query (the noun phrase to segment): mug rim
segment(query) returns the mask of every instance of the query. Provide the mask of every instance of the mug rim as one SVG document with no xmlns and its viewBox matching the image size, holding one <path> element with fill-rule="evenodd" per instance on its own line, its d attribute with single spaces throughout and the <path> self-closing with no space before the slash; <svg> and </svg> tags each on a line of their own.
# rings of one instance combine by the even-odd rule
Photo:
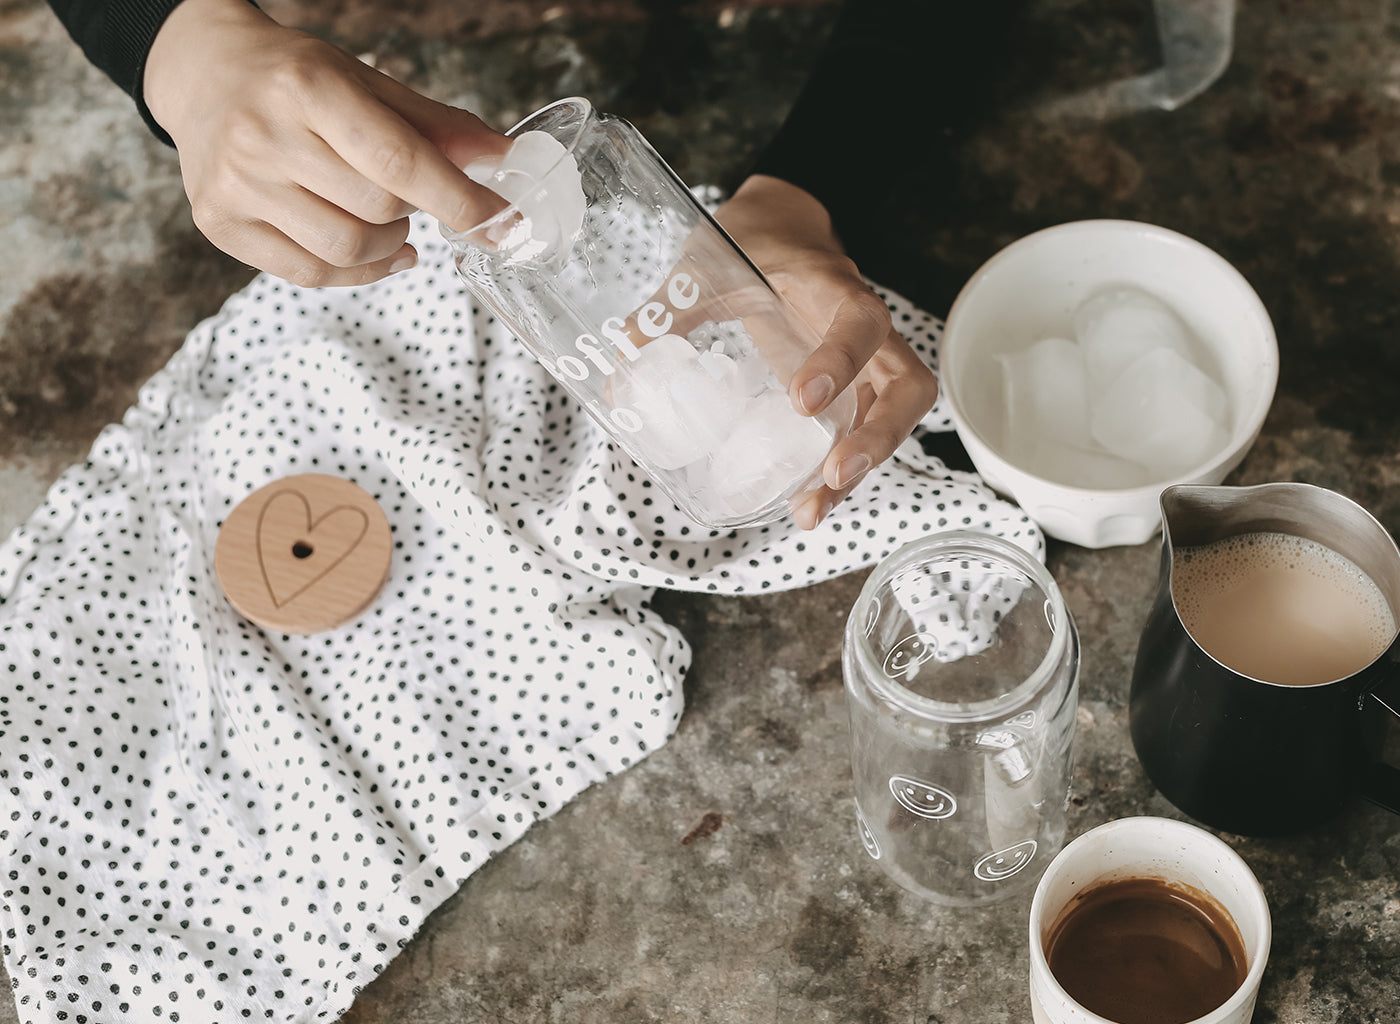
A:
<svg viewBox="0 0 1400 1024">
<path fill-rule="evenodd" d="M 1082 1024 L 1119 1024 L 1086 1008 L 1069 994 L 1050 969 L 1041 935 L 1049 885 L 1066 871 L 1072 855 L 1077 849 L 1089 845 L 1090 838 L 1119 832 L 1152 829 L 1159 834 L 1188 836 L 1210 848 L 1217 856 L 1216 874 L 1220 873 L 1221 863 L 1252 883 L 1246 887 L 1247 899 L 1258 916 L 1258 948 L 1244 978 L 1230 997 L 1213 1010 L 1186 1024 L 1208 1024 L 1227 1020 L 1248 1002 L 1256 998 L 1271 949 L 1272 939 L 1272 919 L 1263 886 L 1242 856 L 1214 833 L 1183 820 L 1147 815 L 1140 815 L 1110 820 L 1091 829 L 1072 840 L 1053 858 L 1037 883 L 1028 916 L 1028 941 L 1033 986 L 1038 978 L 1043 979 L 1081 1015 Z M 1092 885 L 1101 875 L 1085 879 L 1085 885 Z M 1244 940 L 1244 929 L 1236 919 L 1235 924 Z"/>
<path fill-rule="evenodd" d="M 1046 680 L 1054 674 L 1068 647 L 1077 642 L 1073 620 L 1056 582 L 1044 564 L 1020 546 L 996 534 L 967 530 L 950 530 L 909 541 L 886 558 L 869 574 L 848 616 L 845 629 L 845 647 L 852 649 L 866 685 L 886 700 L 909 713 L 944 721 L 975 721 L 1006 714 L 1040 691 Z M 1025 574 L 1045 593 L 1053 637 L 1036 667 L 1015 686 L 995 696 L 972 702 L 949 702 L 923 696 L 894 681 L 882 669 L 860 624 L 864 622 L 877 590 L 900 571 L 936 551 L 975 548 L 987 549 Z"/>
</svg>

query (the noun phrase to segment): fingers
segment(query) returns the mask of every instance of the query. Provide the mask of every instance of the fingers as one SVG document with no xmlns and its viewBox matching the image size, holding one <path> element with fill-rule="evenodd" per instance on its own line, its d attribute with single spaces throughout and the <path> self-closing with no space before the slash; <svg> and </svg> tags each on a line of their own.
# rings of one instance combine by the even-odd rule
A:
<svg viewBox="0 0 1400 1024">
<path fill-rule="evenodd" d="M 857 411 L 855 428 L 832 449 L 823 465 L 823 484 L 794 511 L 794 519 L 802 530 L 816 527 L 861 481 L 869 470 L 889 458 L 933 405 L 938 395 L 937 378 L 901 336 L 890 328 L 883 343 L 866 365 L 856 383 Z"/>
<path fill-rule="evenodd" d="M 411 226 L 407 218 L 381 225 L 362 221 L 317 196 L 293 186 L 279 190 L 289 197 L 277 200 L 276 210 L 271 203 L 258 204 L 267 211 L 268 220 L 245 214 L 240 206 L 206 198 L 191 203 L 194 224 L 217 247 L 240 261 L 303 287 L 362 285 L 410 268 L 417 263 L 416 250 L 405 242 Z"/>
<path fill-rule="evenodd" d="M 836 309 L 822 343 L 795 373 L 789 389 L 795 407 L 807 415 L 818 414 L 843 390 L 847 387 L 888 338 L 892 329 L 888 307 L 853 274 L 840 283 L 848 291 Z"/>
<path fill-rule="evenodd" d="M 440 151 L 454 168 L 461 168 L 481 157 L 503 155 L 512 143 L 509 137 L 493 129 L 470 111 L 440 103 L 390 81 L 386 87 L 393 93 L 384 100 Z"/>
<path fill-rule="evenodd" d="M 456 229 L 468 228 L 498 212 L 506 204 L 458 170 L 469 156 L 501 151 L 509 142 L 474 116 L 421 96 L 327 42 L 280 24 L 253 6 L 233 0 L 184 0 L 162 23 L 145 62 L 141 85 L 152 114 L 175 142 L 196 223 L 215 245 L 252 265 L 304 285 L 364 283 L 411 264 L 416 254 L 405 242 L 408 214 L 420 208 Z"/>
<path fill-rule="evenodd" d="M 387 223 L 377 223 L 361 219 L 308 190 L 291 188 L 282 203 L 275 227 L 297 247 L 330 267 L 346 269 L 379 262 L 398 252 L 408 237 L 410 223 L 407 217 Z"/>
<path fill-rule="evenodd" d="M 410 214 L 420 208 L 455 228 L 488 219 L 506 205 L 498 196 L 467 178 L 452 160 L 510 145 L 473 115 L 423 97 L 336 48 L 259 16 L 239 19 L 223 33 L 202 36 L 212 84 L 197 93 L 200 102 L 170 105 L 169 128 L 180 152 L 182 173 L 197 225 L 215 245 L 239 259 L 301 285 L 363 284 L 412 265 L 417 255 L 406 243 Z"/>
<path fill-rule="evenodd" d="M 401 240 L 396 248 L 366 262 L 348 263 L 342 266 L 330 262 L 269 223 L 261 221 L 243 221 L 227 229 L 211 229 L 196 223 L 209 238 L 215 239 L 222 250 L 240 261 L 304 288 L 364 285 L 410 268 L 418 262 L 415 247 Z"/>
<path fill-rule="evenodd" d="M 858 394 L 857 427 L 834 447 L 823 467 L 823 478 L 832 490 L 847 493 L 872 466 L 877 465 L 893 454 L 932 406 L 937 396 L 937 381 L 933 374 L 901 336 L 891 330 L 885 343 L 867 367 L 870 380 L 868 401 L 863 388 Z"/>
<path fill-rule="evenodd" d="M 297 183 L 308 192 L 327 201 L 353 217 L 368 224 L 386 224 L 409 217 L 417 209 L 389 190 L 365 177 L 343 160 L 333 149 L 317 136 L 310 136 L 308 151 L 299 162 Z"/>
<path fill-rule="evenodd" d="M 432 216 L 456 231 L 466 230 L 490 218 L 508 205 L 495 192 L 470 180 L 435 140 L 439 140 L 458 157 L 503 150 L 502 138 L 473 115 L 429 100 L 366 68 L 375 77 L 364 85 L 364 95 L 357 98 L 361 116 L 344 116 L 344 101 L 334 95 L 318 98 L 331 106 L 329 116 L 317 117 L 316 131 L 343 162 L 379 189 Z M 353 92 L 353 83 L 342 83 L 342 88 Z"/>
</svg>

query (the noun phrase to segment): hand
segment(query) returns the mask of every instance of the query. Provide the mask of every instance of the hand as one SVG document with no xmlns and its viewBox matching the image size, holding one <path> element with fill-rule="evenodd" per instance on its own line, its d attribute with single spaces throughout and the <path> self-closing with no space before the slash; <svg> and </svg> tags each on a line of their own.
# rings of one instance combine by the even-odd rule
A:
<svg viewBox="0 0 1400 1024">
<path fill-rule="evenodd" d="M 834 447 L 823 466 L 824 486 L 794 510 L 794 519 L 802 529 L 814 528 L 869 470 L 888 458 L 932 407 L 938 392 L 936 377 L 893 327 L 887 305 L 869 289 L 837 240 L 824 207 L 808 193 L 775 177 L 751 176 L 716 213 L 716 217 L 775 286 L 824 340 L 794 375 L 788 390 L 795 409 L 810 416 L 819 413 L 848 385 L 854 382 L 857 411 L 854 430 Z"/>
<path fill-rule="evenodd" d="M 459 169 L 476 157 L 502 154 L 510 142 L 474 115 L 425 98 L 329 44 L 276 23 L 244 0 L 184 0 L 169 14 L 149 52 L 143 92 L 152 115 L 175 142 L 196 226 L 217 246 L 237 259 L 302 286 L 365 284 L 414 265 L 418 254 L 407 241 L 410 213 L 420 208 L 457 231 L 472 227 L 505 207 L 500 197 L 469 180 Z"/>
</svg>

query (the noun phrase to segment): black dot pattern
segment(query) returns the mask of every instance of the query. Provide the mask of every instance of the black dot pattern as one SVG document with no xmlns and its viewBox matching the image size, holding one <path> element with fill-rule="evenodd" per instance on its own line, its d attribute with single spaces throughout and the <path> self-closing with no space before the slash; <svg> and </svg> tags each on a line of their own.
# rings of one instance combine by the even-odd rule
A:
<svg viewBox="0 0 1400 1024">
<path fill-rule="evenodd" d="M 196 329 L 119 424 L 108 427 L 0 552 L 0 941 L 23 1022 L 333 1021 L 436 907 L 489 857 L 586 788 L 647 756 L 675 731 L 690 654 L 680 634 L 647 608 L 654 587 L 738 594 L 795 588 L 871 564 L 907 540 L 939 529 L 968 528 L 1008 535 L 1041 556 L 1041 536 L 1023 514 L 969 475 L 949 471 L 912 441 L 813 533 L 782 524 L 721 536 L 689 524 L 456 279 L 445 245 L 423 218 L 414 226 L 423 261 L 414 271 L 360 290 L 302 291 L 264 275 Z M 369 491 L 386 511 L 394 536 L 392 574 L 376 602 L 352 624 L 312 637 L 271 636 L 240 617 L 223 597 L 211 567 L 218 528 L 237 503 L 268 481 L 309 471 L 344 476 Z M 939 323 L 889 294 L 897 325 L 931 361 Z M 938 409 L 921 429 L 949 429 Z"/>
<path fill-rule="evenodd" d="M 1004 565 L 985 559 L 963 556 L 912 568 L 888 581 L 889 609 L 881 609 L 880 594 L 871 609 L 873 616 L 887 610 L 895 620 L 885 628 L 895 647 L 904 642 L 916 647 L 915 657 L 895 658 L 909 666 L 908 678 L 912 679 L 923 661 L 953 662 L 984 652 L 995 643 L 1002 619 L 1015 607 L 1027 590 L 1027 579 L 1018 572 L 1007 572 Z"/>
</svg>

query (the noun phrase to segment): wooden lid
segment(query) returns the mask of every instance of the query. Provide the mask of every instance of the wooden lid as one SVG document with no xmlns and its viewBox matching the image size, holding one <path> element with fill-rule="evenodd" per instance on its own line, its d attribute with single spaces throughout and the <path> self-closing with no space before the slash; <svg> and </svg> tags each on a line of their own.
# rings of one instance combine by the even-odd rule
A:
<svg viewBox="0 0 1400 1024">
<path fill-rule="evenodd" d="M 369 494 L 348 480 L 321 474 L 307 474 L 280 479 L 259 489 L 235 507 L 220 529 L 215 552 L 214 569 L 228 599 L 241 614 L 260 626 L 283 633 L 305 635 L 332 628 L 355 618 L 375 599 L 389 573 L 392 545 L 391 531 L 383 511 Z"/>
</svg>

